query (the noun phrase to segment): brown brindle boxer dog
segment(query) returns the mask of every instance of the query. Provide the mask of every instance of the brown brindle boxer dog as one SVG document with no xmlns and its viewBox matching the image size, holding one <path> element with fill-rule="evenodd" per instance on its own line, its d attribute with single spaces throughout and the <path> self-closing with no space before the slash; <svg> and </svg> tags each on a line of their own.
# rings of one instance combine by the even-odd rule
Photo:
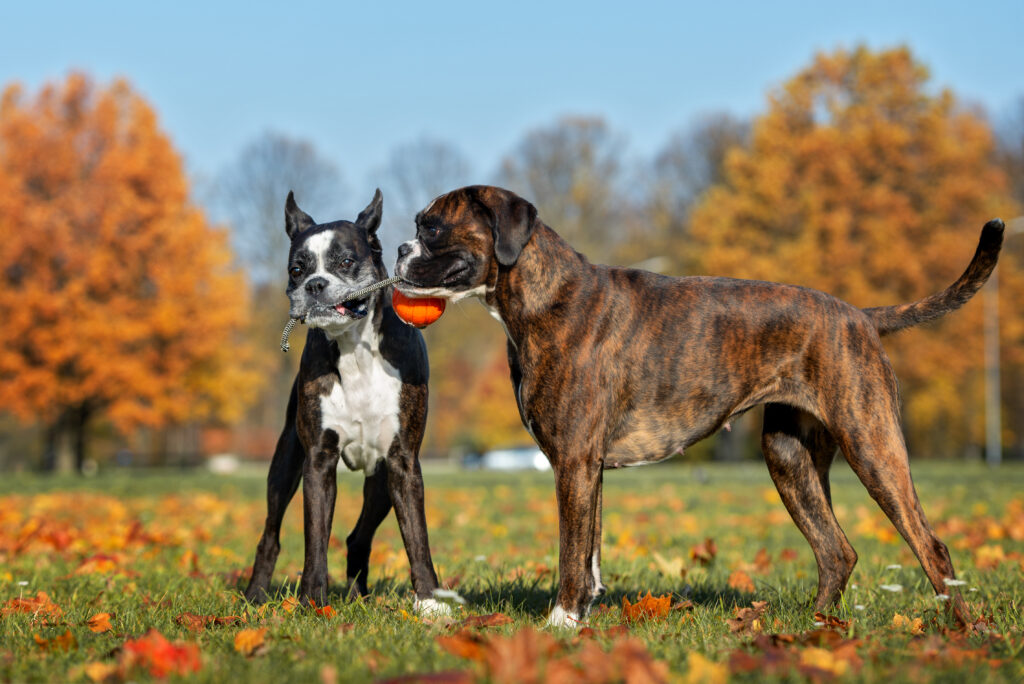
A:
<svg viewBox="0 0 1024 684">
<path fill-rule="evenodd" d="M 957 590 L 945 583 L 956 576 L 946 547 L 932 531 L 915 493 L 900 425 L 898 386 L 879 337 L 941 316 L 960 307 L 982 286 L 996 264 L 1004 226 L 997 218 L 984 226 L 976 253 L 965 273 L 947 290 L 907 305 L 859 309 L 822 292 L 796 286 L 713 277 L 668 277 L 639 270 L 591 264 L 538 218 L 535 207 L 509 190 L 474 185 L 440 196 L 416 216 L 417 238 L 400 246 L 396 273 L 409 284 L 400 288 L 413 296 L 478 297 L 507 331 L 510 370 L 522 421 L 552 464 L 556 482 L 559 519 L 559 589 L 547 623 L 575 627 L 604 588 L 600 576 L 602 470 L 662 461 L 712 433 L 730 419 L 758 404 L 766 404 L 762 444 L 769 470 L 783 502 L 815 553 L 819 574 L 815 608 L 821 610 L 839 598 L 858 558 L 832 512 L 828 471 L 838 447 L 870 493 L 914 551 L 935 590 L 951 596 L 957 619 L 967 622 L 969 613 Z"/>
</svg>

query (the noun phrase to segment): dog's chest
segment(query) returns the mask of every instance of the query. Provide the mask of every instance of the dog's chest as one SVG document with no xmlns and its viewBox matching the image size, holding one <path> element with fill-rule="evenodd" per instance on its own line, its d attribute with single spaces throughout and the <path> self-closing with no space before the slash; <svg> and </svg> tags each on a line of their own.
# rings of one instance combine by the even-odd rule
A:
<svg viewBox="0 0 1024 684">
<path fill-rule="evenodd" d="M 358 344 L 354 348 L 346 350 L 343 345 L 337 364 L 339 377 L 329 393 L 322 396 L 320 402 L 321 430 L 334 430 L 338 436 L 338 447 L 342 460 L 350 470 L 362 470 L 370 475 L 387 454 L 400 428 L 399 411 L 399 400 L 402 384 L 398 371 L 384 360 L 377 350 Z"/>
</svg>

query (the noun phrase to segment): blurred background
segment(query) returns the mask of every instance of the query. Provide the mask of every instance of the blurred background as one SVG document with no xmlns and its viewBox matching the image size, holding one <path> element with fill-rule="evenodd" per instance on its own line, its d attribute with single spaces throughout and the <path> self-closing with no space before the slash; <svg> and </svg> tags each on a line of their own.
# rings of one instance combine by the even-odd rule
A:
<svg viewBox="0 0 1024 684">
<path fill-rule="evenodd" d="M 379 186 L 384 194 L 383 242 L 389 266 L 400 242 L 413 236 L 413 214 L 443 191 L 474 182 L 504 185 L 537 204 L 541 218 L 595 262 L 631 265 L 672 275 L 707 274 L 782 281 L 823 289 L 862 307 L 907 302 L 943 289 L 964 270 L 985 220 L 1000 215 L 1009 227 L 997 279 L 956 315 L 887 340 L 902 390 L 907 441 L 913 458 L 1024 459 L 1024 218 L 1024 6 L 1017 2 L 867 2 L 829 6 L 833 3 L 581 3 L 313 3 L 20 3 L 0 13 L 0 470 L 95 471 L 119 466 L 265 464 L 271 455 L 300 353 L 282 355 L 277 346 L 287 315 L 283 202 L 289 189 L 316 220 L 353 219 Z M 520 422 L 509 382 L 503 333 L 478 304 L 466 301 L 425 331 L 431 362 L 431 406 L 422 457 L 482 467 L 542 467 Z M 683 456 L 685 460 L 757 458 L 760 415 L 754 411 Z"/>
</svg>

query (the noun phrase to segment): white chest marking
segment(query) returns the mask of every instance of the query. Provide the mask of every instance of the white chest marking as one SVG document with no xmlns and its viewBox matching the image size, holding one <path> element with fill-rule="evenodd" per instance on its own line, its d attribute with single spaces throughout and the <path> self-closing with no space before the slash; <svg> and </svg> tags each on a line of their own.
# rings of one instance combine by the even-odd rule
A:
<svg viewBox="0 0 1024 684">
<path fill-rule="evenodd" d="M 399 400 L 402 384 L 398 371 L 379 354 L 378 335 L 365 320 L 357 329 L 336 339 L 340 350 L 338 362 L 339 379 L 328 394 L 320 397 L 321 430 L 331 429 L 338 434 L 338 447 L 343 461 L 349 469 L 373 473 L 380 461 L 386 457 L 400 426 L 399 415 Z"/>
</svg>

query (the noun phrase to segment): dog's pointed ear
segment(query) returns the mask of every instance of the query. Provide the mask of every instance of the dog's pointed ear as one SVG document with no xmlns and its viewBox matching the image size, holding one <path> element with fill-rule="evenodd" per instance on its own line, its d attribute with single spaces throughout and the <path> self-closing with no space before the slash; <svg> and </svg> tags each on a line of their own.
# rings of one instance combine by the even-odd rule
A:
<svg viewBox="0 0 1024 684">
<path fill-rule="evenodd" d="M 515 264 L 522 250 L 532 236 L 537 218 L 537 210 L 531 203 L 509 191 L 498 189 L 479 199 L 492 215 L 492 226 L 495 256 L 502 266 L 511 266 Z"/>
<path fill-rule="evenodd" d="M 299 208 L 294 198 L 293 192 L 289 191 L 286 201 L 285 208 L 285 229 L 287 234 L 290 239 L 294 239 L 295 235 L 315 224 L 315 220 Z"/>
<path fill-rule="evenodd" d="M 370 237 L 374 237 L 381 223 L 382 211 L 382 193 L 378 187 L 371 201 L 358 216 L 355 222 L 355 224 L 366 229 Z"/>
</svg>

